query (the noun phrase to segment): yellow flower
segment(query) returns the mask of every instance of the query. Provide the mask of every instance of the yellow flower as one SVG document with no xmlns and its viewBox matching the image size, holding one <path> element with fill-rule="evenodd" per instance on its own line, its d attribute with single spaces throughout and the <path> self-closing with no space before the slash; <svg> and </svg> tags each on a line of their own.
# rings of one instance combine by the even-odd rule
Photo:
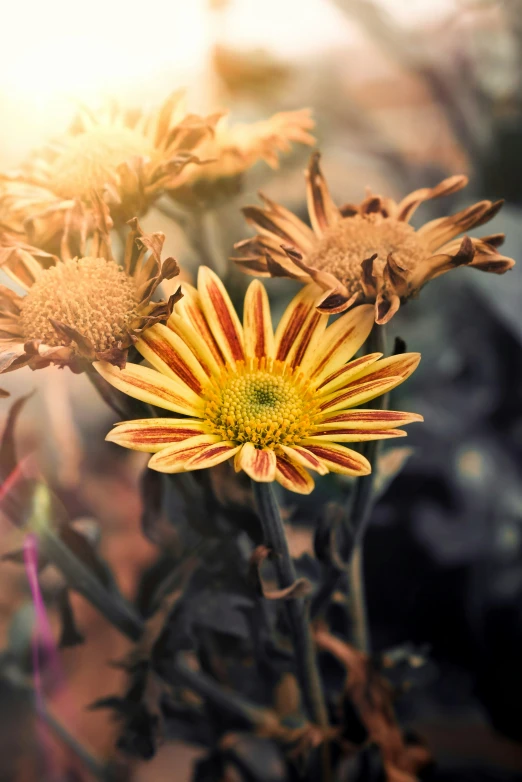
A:
<svg viewBox="0 0 522 782">
<path fill-rule="evenodd" d="M 278 113 L 267 119 L 255 123 L 230 125 L 227 117 L 222 117 L 217 124 L 215 134 L 207 137 L 198 151 L 209 162 L 202 166 L 190 166 L 183 172 L 180 185 L 170 191 L 172 197 L 182 202 L 203 206 L 222 197 L 236 193 L 240 188 L 242 175 L 261 159 L 275 170 L 279 164 L 278 154 L 291 151 L 291 142 L 312 145 L 316 142 L 310 131 L 315 126 L 309 109 L 291 111 Z"/>
<path fill-rule="evenodd" d="M 92 190 L 101 191 L 110 207 L 112 218 L 118 227 L 134 216 L 144 214 L 152 203 L 166 190 L 176 186 L 187 164 L 202 162 L 193 153 L 207 136 L 211 136 L 219 114 L 205 118 L 185 114 L 182 93 L 173 93 L 158 110 L 147 113 L 131 113 L 113 105 L 96 114 L 82 110 L 69 131 L 44 149 L 33 154 L 18 173 L 3 175 L 0 179 L 0 220 L 12 229 L 26 232 L 30 243 L 48 247 L 60 239 L 68 212 L 73 208 L 75 199 L 90 206 Z M 87 225 L 90 214 L 88 210 L 83 214 Z"/>
<path fill-rule="evenodd" d="M 318 286 L 317 307 L 322 312 L 339 314 L 355 304 L 375 303 L 375 321 L 380 324 L 387 323 L 405 301 L 418 294 L 425 283 L 460 265 L 468 265 L 483 271 L 503 274 L 515 264 L 514 260 L 499 254 L 497 250 L 504 240 L 503 233 L 476 238 L 456 238 L 464 232 L 487 222 L 495 216 L 503 202 L 481 201 L 453 215 L 432 220 L 416 231 L 408 222 L 421 202 L 458 191 L 467 184 L 466 176 L 452 176 L 435 187 L 414 191 L 397 203 L 392 198 L 369 195 L 358 205 L 346 205 L 339 208 L 334 204 L 319 166 L 319 154 L 314 154 L 311 159 L 307 174 L 307 200 L 312 229 L 288 210 L 264 197 L 266 208 L 246 207 L 243 211 L 247 220 L 260 231 L 259 235 L 235 245 L 241 251 L 235 259 L 246 273 L 257 275 L 291 277 L 306 283 L 312 281 Z"/>
<path fill-rule="evenodd" d="M 25 365 L 35 369 L 51 364 L 68 365 L 75 371 L 82 371 L 94 359 L 102 359 L 120 366 L 125 364 L 128 350 L 143 329 L 169 317 L 179 291 L 167 301 L 152 302 L 151 298 L 161 281 L 176 276 L 180 270 L 173 257 L 161 262 L 161 251 L 165 236 L 160 233 L 148 235 L 143 233 L 136 219 L 132 220 L 126 244 L 123 269 L 114 260 L 110 246 L 111 220 L 106 206 L 93 195 L 93 212 L 96 228 L 88 251 L 85 237 L 73 231 L 64 233 L 62 258 L 33 248 L 10 234 L 0 235 L 0 268 L 27 292 L 22 297 L 9 288 L 0 285 L 0 372 L 11 371 Z M 80 257 L 72 257 L 71 248 L 78 248 Z M 71 224 L 76 226 L 83 221 L 72 217 Z"/>
<path fill-rule="evenodd" d="M 102 362 L 94 366 L 107 381 L 126 394 L 178 415 L 174 417 L 129 421 L 118 424 L 106 439 L 126 447 L 154 454 L 149 461 L 149 468 L 168 473 L 207 468 L 234 457 L 235 468 L 259 482 L 279 481 L 286 488 L 306 495 L 315 486 L 308 468 L 323 475 L 329 471 L 353 476 L 368 474 L 371 468 L 366 458 L 342 444 L 405 435 L 397 426 L 423 419 L 419 415 L 393 411 L 353 409 L 399 385 L 413 372 L 419 362 L 420 354 L 412 353 L 382 359 L 379 352 L 351 360 L 373 327 L 372 307 L 362 305 L 327 327 L 328 316 L 317 312 L 312 287 L 305 287 L 288 306 L 274 335 L 267 294 L 262 284 L 255 279 L 248 288 L 244 304 L 244 319 L 242 325 L 219 278 L 208 267 L 200 267 L 197 290 L 187 285 L 166 326 L 157 324 L 142 334 L 135 347 L 154 368 L 128 363 L 123 370 Z"/>
</svg>

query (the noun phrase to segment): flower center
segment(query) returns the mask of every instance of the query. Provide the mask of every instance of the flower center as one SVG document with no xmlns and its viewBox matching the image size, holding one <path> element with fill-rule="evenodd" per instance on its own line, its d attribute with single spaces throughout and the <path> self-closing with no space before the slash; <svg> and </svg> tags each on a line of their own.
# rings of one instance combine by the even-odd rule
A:
<svg viewBox="0 0 522 782">
<path fill-rule="evenodd" d="M 125 336 L 127 329 L 137 313 L 137 301 L 135 284 L 116 263 L 102 258 L 87 257 L 67 261 L 45 270 L 23 298 L 20 320 L 25 340 L 38 339 L 51 346 L 64 344 L 50 323 L 50 317 L 75 329 L 91 341 L 96 351 L 105 351 Z"/>
<path fill-rule="evenodd" d="M 342 219 L 340 222 L 328 229 L 308 259 L 310 265 L 333 274 L 346 286 L 351 295 L 360 289 L 361 267 L 362 261 L 377 253 L 377 257 L 374 262 L 374 270 L 378 273 L 382 271 L 389 253 L 393 253 L 395 261 L 404 269 L 412 270 L 419 262 L 427 257 L 429 253 L 412 226 L 407 223 L 384 217 L 379 214 L 371 214 L 363 217 L 359 215 Z"/>
<path fill-rule="evenodd" d="M 314 405 L 312 396 L 301 374 L 295 374 L 283 361 L 250 360 L 246 365 L 242 362 L 228 368 L 218 382 L 213 382 L 205 394 L 208 400 L 205 411 L 205 417 L 215 433 L 238 443 L 250 442 L 259 447 L 273 448 L 279 445 L 292 445 L 307 436 L 312 424 Z"/>
<path fill-rule="evenodd" d="M 125 127 L 97 127 L 71 138 L 67 147 L 53 163 L 51 178 L 53 190 L 64 198 L 88 198 L 91 190 L 102 188 L 114 175 L 118 166 L 135 156 L 152 157 L 154 150 L 147 138 L 135 130 Z"/>
</svg>

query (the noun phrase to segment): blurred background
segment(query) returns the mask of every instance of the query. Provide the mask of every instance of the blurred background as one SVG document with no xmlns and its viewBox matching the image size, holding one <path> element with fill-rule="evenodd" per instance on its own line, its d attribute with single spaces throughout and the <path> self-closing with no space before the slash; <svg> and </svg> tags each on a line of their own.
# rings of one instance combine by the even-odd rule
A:
<svg viewBox="0 0 522 782">
<path fill-rule="evenodd" d="M 113 96 L 125 104 L 154 107 L 172 90 L 185 86 L 191 111 L 229 110 L 234 121 L 256 121 L 282 110 L 312 107 L 324 171 L 337 204 L 362 200 L 365 187 L 397 198 L 456 173 L 468 173 L 471 185 L 454 197 L 424 204 L 417 216 L 423 222 L 483 199 L 506 198 L 506 205 L 489 228 L 508 234 L 504 252 L 519 264 L 502 278 L 463 268 L 433 282 L 392 320 L 390 333 L 424 356 L 419 370 L 394 398 L 392 407 L 423 413 L 426 424 L 410 429 L 406 449 L 390 449 L 384 455 L 406 464 L 376 506 L 368 535 L 365 565 L 374 648 L 380 650 L 408 640 L 429 649 L 435 670 L 425 687 L 401 702 L 400 718 L 426 738 L 448 779 L 522 780 L 522 210 L 522 0 L 316 0 L 149 0 L 145 5 L 103 0 L 80 4 L 54 0 L 41 4 L 22 0 L 5 8 L 0 60 L 0 169 L 14 169 L 30 151 L 66 128 L 79 104 L 97 105 Z M 111 449 L 102 442 L 113 417 L 95 396 L 85 377 L 52 368 L 34 374 L 25 369 L 1 379 L 14 398 L 35 388 L 18 430 L 23 451 L 36 450 L 41 466 L 74 517 L 94 520 L 102 531 L 101 548 L 126 596 L 135 595 L 142 572 L 156 559 L 156 549 L 141 536 L 139 483 L 142 457 Z M 51 710 L 66 720 L 72 734 L 102 758 L 111 754 L 116 733 L 105 714 L 86 711 L 87 704 L 120 688 L 123 675 L 108 664 L 124 654 L 126 642 L 78 596 L 74 607 L 88 644 L 63 652 L 65 683 L 51 697 Z M 226 263 L 234 243 L 248 235 L 239 207 L 257 201 L 257 188 L 306 218 L 303 173 L 309 150 L 295 146 L 276 172 L 259 162 L 245 177 L 241 191 L 212 209 L 212 253 L 239 298 L 248 281 Z M 23 782 L 39 779 L 39 736 L 31 718 L 31 703 L 17 694 L 6 666 L 0 678 L 0 780 Z M 4 647 L 27 655 L 30 621 L 27 583 L 22 571 L 5 562 L 0 567 L 0 638 Z M 132 762 L 123 778 L 138 782 L 188 779 L 195 750 L 167 744 L 150 763 Z M 157 209 L 143 221 L 144 227 L 167 233 L 167 249 L 192 277 L 200 259 L 176 225 Z M 57 734 L 55 755 L 66 779 L 89 779 Z M 290 281 L 269 281 L 270 294 L 279 313 L 296 289 Z M 0 521 L 0 554 L 16 546 L 16 534 L 6 519 Z M 307 527 L 314 510 L 302 508 L 300 546 L 308 546 Z M 43 586 L 53 592 L 52 574 Z M 3 418 L 11 400 L 2 400 Z"/>
</svg>

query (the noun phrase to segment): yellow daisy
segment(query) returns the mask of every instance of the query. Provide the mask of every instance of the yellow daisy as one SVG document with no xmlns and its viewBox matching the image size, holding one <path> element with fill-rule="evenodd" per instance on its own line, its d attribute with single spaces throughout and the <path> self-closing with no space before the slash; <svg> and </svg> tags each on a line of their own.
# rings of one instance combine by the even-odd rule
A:
<svg viewBox="0 0 522 782">
<path fill-rule="evenodd" d="M 323 475 L 329 471 L 354 476 L 370 473 L 368 459 L 343 444 L 406 435 L 397 426 L 423 419 L 419 415 L 393 411 L 353 409 L 401 384 L 415 369 L 421 356 L 413 352 L 384 359 L 377 353 L 350 360 L 362 345 L 373 326 L 372 307 L 360 306 L 327 327 L 328 316 L 316 311 L 314 290 L 308 285 L 291 301 L 274 334 L 267 294 L 261 282 L 253 280 L 246 293 L 242 325 L 222 283 L 209 268 L 200 267 L 197 290 L 184 284 L 183 294 L 166 326 L 157 324 L 143 333 L 135 346 L 153 368 L 129 363 L 122 370 L 103 362 L 94 366 L 111 385 L 132 396 L 178 416 L 119 423 L 106 439 L 129 448 L 154 454 L 148 466 L 160 472 L 173 473 L 210 467 L 233 457 L 236 471 L 244 470 L 255 482 L 277 481 L 294 492 L 307 494 L 315 487 L 309 469 Z"/>
<path fill-rule="evenodd" d="M 0 220 L 12 229 L 26 232 L 30 243 L 48 247 L 60 239 L 66 217 L 77 199 L 90 206 L 91 191 L 103 192 L 105 199 L 110 206 L 112 218 L 118 227 L 135 216 L 144 214 L 153 201 L 168 189 L 176 186 L 187 164 L 202 162 L 193 154 L 207 136 L 211 136 L 219 114 L 204 118 L 194 115 L 186 115 L 182 92 L 171 94 L 159 109 L 148 113 L 130 112 L 113 105 L 98 113 L 82 110 L 67 133 L 30 157 L 18 172 L 0 176 Z M 84 219 L 88 222 L 89 210 L 84 213 Z"/>
<path fill-rule="evenodd" d="M 311 228 L 288 210 L 264 197 L 266 208 L 251 206 L 243 210 L 247 221 L 260 231 L 259 235 L 235 245 L 240 252 L 235 259 L 245 272 L 256 275 L 291 277 L 306 283 L 312 281 L 318 286 L 317 305 L 322 313 L 339 313 L 356 304 L 375 303 L 375 321 L 380 324 L 386 324 L 405 301 L 418 294 L 425 283 L 461 265 L 468 265 L 482 271 L 503 274 L 515 264 L 514 260 L 499 254 L 497 250 L 505 238 L 501 233 L 478 238 L 457 237 L 468 230 L 486 223 L 495 216 L 503 202 L 481 201 L 453 215 L 432 220 L 416 230 L 408 222 L 421 202 L 459 191 L 467 184 L 466 176 L 452 176 L 432 188 L 423 188 L 409 194 L 398 203 L 389 197 L 369 195 L 359 204 L 338 207 L 334 204 L 319 165 L 319 154 L 313 154 L 306 174 L 308 206 Z"/>
<path fill-rule="evenodd" d="M 268 119 L 253 123 L 235 124 L 230 125 L 228 117 L 224 116 L 218 121 L 214 134 L 207 137 L 198 151 L 208 162 L 203 166 L 188 166 L 181 176 L 180 185 L 170 191 L 170 195 L 181 202 L 204 206 L 222 197 L 237 193 L 241 186 L 241 176 L 261 159 L 275 170 L 279 164 L 279 153 L 286 153 L 290 151 L 292 142 L 311 146 L 316 142 L 310 132 L 315 126 L 309 108 L 277 113 Z"/>
<path fill-rule="evenodd" d="M 0 372 L 10 371 L 26 365 L 34 369 L 53 364 L 70 367 L 75 371 L 83 371 L 94 359 L 103 359 L 120 366 L 125 364 L 128 350 L 143 329 L 169 317 L 180 292 L 173 294 L 168 301 L 152 301 L 152 296 L 163 279 L 171 279 L 179 273 L 177 262 L 172 258 L 161 261 L 161 251 L 165 236 L 160 233 L 144 235 L 136 219 L 130 221 L 131 229 L 127 238 L 123 268 L 119 266 L 112 255 L 110 243 L 111 220 L 106 205 L 93 195 L 94 236 L 88 246 L 84 235 L 66 229 L 61 257 L 46 253 L 17 240 L 13 234 L 0 235 L 0 268 L 26 292 L 22 297 L 6 286 L 0 286 Z M 79 256 L 72 257 L 71 248 L 78 250 Z M 83 221 L 71 219 L 75 226 Z"/>
</svg>

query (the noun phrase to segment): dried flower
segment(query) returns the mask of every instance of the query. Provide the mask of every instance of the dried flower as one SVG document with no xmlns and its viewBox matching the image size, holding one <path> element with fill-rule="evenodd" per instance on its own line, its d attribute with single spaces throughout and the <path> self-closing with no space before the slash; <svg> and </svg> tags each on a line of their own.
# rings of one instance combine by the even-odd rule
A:
<svg viewBox="0 0 522 782">
<path fill-rule="evenodd" d="M 65 231 L 62 258 L 40 251 L 22 242 L 17 243 L 11 235 L 5 247 L 0 247 L 0 263 L 2 270 L 27 291 L 23 297 L 4 286 L 0 286 L 0 372 L 11 371 L 27 364 L 34 369 L 53 364 L 68 365 L 75 371 L 81 371 L 94 359 L 102 359 L 120 366 L 125 364 L 128 349 L 143 329 L 169 316 L 179 292 L 166 301 L 152 302 L 151 297 L 162 280 L 174 277 L 180 270 L 172 257 L 162 262 L 160 255 L 165 235 L 158 233 L 148 235 L 143 233 L 136 219 L 130 221 L 131 229 L 127 239 L 123 269 L 114 259 L 110 245 L 111 220 L 106 205 L 93 195 L 93 213 L 96 223 L 95 234 L 88 250 L 85 238 Z M 78 247 L 80 257 L 72 257 L 70 246 Z M 72 215 L 71 224 L 80 225 L 83 220 Z"/>
<path fill-rule="evenodd" d="M 380 324 L 386 324 L 405 301 L 418 294 L 425 283 L 460 265 L 468 265 L 483 271 L 502 274 L 514 265 L 513 259 L 500 255 L 497 250 L 504 240 L 503 233 L 477 238 L 456 238 L 465 231 L 488 222 L 498 211 L 503 202 L 482 201 L 451 216 L 435 219 L 416 230 L 407 222 L 422 202 L 458 191 L 467 184 L 466 176 L 452 176 L 432 188 L 424 188 L 411 193 L 398 203 L 387 197 L 369 195 L 358 205 L 346 205 L 340 208 L 334 204 L 319 166 L 319 154 L 313 154 L 306 176 L 309 213 L 312 229 L 288 210 L 264 197 L 266 208 L 246 207 L 243 211 L 248 222 L 260 230 L 260 235 L 236 244 L 241 253 L 235 259 L 246 273 L 257 275 L 295 278 L 305 283 L 312 281 L 322 290 L 317 296 L 317 308 L 324 313 L 339 313 L 356 304 L 375 302 L 375 321 Z"/>
<path fill-rule="evenodd" d="M 29 242 L 47 248 L 60 239 L 66 219 L 76 199 L 90 207 L 92 190 L 101 191 L 110 207 L 113 221 L 119 226 L 135 216 L 144 214 L 148 208 L 165 190 L 176 186 L 187 164 L 203 162 L 193 154 L 204 139 L 211 135 L 219 114 L 204 118 L 194 115 L 186 115 L 182 92 L 171 94 L 158 110 L 149 113 L 127 112 L 113 105 L 98 113 L 82 110 L 67 133 L 43 149 L 33 154 L 18 173 L 0 177 L 0 219 L 13 230 L 26 232 Z M 87 209 L 82 215 L 88 226 L 91 212 Z"/>
<path fill-rule="evenodd" d="M 222 117 L 216 127 L 215 134 L 207 138 L 200 148 L 200 154 L 207 160 L 211 161 L 200 167 L 190 166 L 183 173 L 180 186 L 170 191 L 172 197 L 183 202 L 204 206 L 232 193 L 236 193 L 240 188 L 242 175 L 261 159 L 275 170 L 279 164 L 278 154 L 290 151 L 292 142 L 308 145 L 313 145 L 316 141 L 309 131 L 315 126 L 309 109 L 298 110 L 277 113 L 268 119 L 253 123 L 229 125 L 228 117 Z"/>
<path fill-rule="evenodd" d="M 131 396 L 182 416 L 122 422 L 106 438 L 128 448 L 153 453 L 148 466 L 162 472 L 172 473 L 211 467 L 235 456 L 234 466 L 259 482 L 277 481 L 290 490 L 307 494 L 315 485 L 306 467 L 322 475 L 329 472 L 361 476 L 370 472 L 370 464 L 361 454 L 337 443 L 357 442 L 405 435 L 396 426 L 423 419 L 415 414 L 377 410 L 348 410 L 389 391 L 411 375 L 420 358 L 415 352 L 382 359 L 379 352 L 347 362 L 362 345 L 374 324 L 371 306 L 358 307 L 327 328 L 328 316 L 316 311 L 314 286 L 307 286 L 291 301 L 274 335 L 266 290 L 258 280 L 252 282 L 246 293 L 242 326 L 221 281 L 209 268 L 200 267 L 197 290 L 184 284 L 184 295 L 166 325 L 156 325 L 142 334 L 135 347 L 155 369 L 129 363 L 122 370 L 103 362 L 94 366 L 110 384 Z"/>
</svg>

